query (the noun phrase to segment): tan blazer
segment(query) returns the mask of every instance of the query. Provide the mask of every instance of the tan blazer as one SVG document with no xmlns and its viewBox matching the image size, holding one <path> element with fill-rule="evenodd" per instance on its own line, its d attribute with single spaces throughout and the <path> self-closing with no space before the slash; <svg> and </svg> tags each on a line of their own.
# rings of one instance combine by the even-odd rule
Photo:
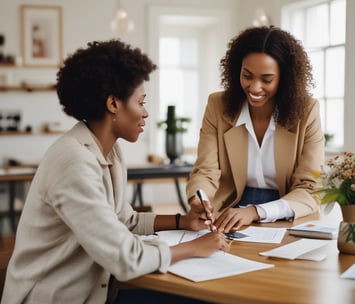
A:
<svg viewBox="0 0 355 304">
<path fill-rule="evenodd" d="M 8 267 L 1 304 L 18 304 L 23 303 L 44 304 L 83 303 L 104 304 L 106 299 L 109 276 L 113 274 L 118 280 L 126 280 L 159 270 L 165 273 L 170 264 L 171 254 L 168 245 L 156 239 L 143 239 L 137 234 L 152 234 L 155 215 L 151 213 L 135 213 L 127 201 L 125 193 L 127 174 L 117 143 L 105 160 L 94 137 L 84 123 L 78 123 L 52 146 L 47 152 L 38 168 L 27 197 L 17 231 L 15 248 Z"/>
<path fill-rule="evenodd" d="M 203 120 L 198 147 L 198 157 L 187 185 L 187 198 L 192 197 L 198 188 L 204 189 L 214 206 L 216 216 L 226 208 L 234 206 L 240 199 L 246 185 L 247 175 L 248 149 L 248 133 L 244 125 L 235 127 L 239 114 L 232 120 L 223 113 L 222 92 L 210 94 Z M 275 157 L 276 174 L 280 196 L 289 202 L 296 218 L 310 214 L 319 210 L 319 205 L 311 194 L 317 182 L 312 174 L 312 170 L 320 170 L 324 160 L 324 141 L 319 112 L 319 104 L 315 99 L 310 99 L 309 106 L 306 110 L 305 117 L 296 125 L 287 129 L 277 124 L 275 135 Z"/>
</svg>

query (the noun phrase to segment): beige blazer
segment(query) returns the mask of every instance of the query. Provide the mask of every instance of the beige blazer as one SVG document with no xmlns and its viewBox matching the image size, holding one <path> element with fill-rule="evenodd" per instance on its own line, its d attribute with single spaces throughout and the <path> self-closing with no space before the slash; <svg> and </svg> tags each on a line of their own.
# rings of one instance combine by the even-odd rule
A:
<svg viewBox="0 0 355 304">
<path fill-rule="evenodd" d="M 38 168 L 27 197 L 17 231 L 15 248 L 8 267 L 1 304 L 10 304 L 31 303 L 36 304 L 91 303 L 96 304 L 105 303 L 109 277 L 111 273 L 119 280 L 126 280 L 159 270 L 165 273 L 170 263 L 171 255 L 168 245 L 156 239 L 142 239 L 138 234 L 152 234 L 155 215 L 151 213 L 135 213 L 127 201 L 125 193 L 127 177 L 127 173 L 117 144 L 105 160 L 93 135 L 83 123 L 78 123 L 52 146 L 47 152 Z"/>
<path fill-rule="evenodd" d="M 216 216 L 226 208 L 234 206 L 240 199 L 246 185 L 248 152 L 247 146 L 248 133 L 244 125 L 235 127 L 239 114 L 232 120 L 223 113 L 222 92 L 210 94 L 204 115 L 198 147 L 198 157 L 187 185 L 187 198 L 192 197 L 198 188 L 204 189 L 214 206 Z M 296 218 L 310 214 L 319 210 L 319 205 L 311 194 L 317 182 L 312 174 L 312 170 L 320 170 L 324 160 L 324 141 L 319 112 L 319 104 L 315 99 L 310 99 L 309 106 L 306 110 L 305 117 L 290 129 L 277 125 L 275 133 L 275 163 L 276 175 L 280 196 L 289 202 Z"/>
</svg>

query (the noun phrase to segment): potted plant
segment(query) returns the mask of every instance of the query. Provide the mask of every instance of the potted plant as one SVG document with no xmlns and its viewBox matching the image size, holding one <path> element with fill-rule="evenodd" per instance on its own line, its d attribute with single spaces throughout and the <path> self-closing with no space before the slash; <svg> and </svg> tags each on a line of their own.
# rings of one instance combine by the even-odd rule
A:
<svg viewBox="0 0 355 304">
<path fill-rule="evenodd" d="M 328 160 L 327 164 L 323 167 L 321 172 L 314 172 L 315 176 L 320 177 L 322 185 L 312 193 L 314 194 L 321 204 L 328 204 L 328 209 L 332 208 L 336 201 L 340 206 L 343 217 L 343 220 L 340 224 L 338 238 L 338 248 L 340 252 L 345 253 L 355 254 L 355 154 L 352 152 L 344 152 Z"/>
<path fill-rule="evenodd" d="M 334 137 L 334 134 L 328 133 L 324 133 L 325 142 L 325 146 L 328 146 L 330 144 Z"/>
<path fill-rule="evenodd" d="M 188 130 L 185 125 L 191 121 L 191 118 L 185 117 L 176 117 L 176 109 L 174 105 L 169 105 L 167 111 L 167 116 L 166 120 L 157 122 L 157 126 L 160 128 L 164 128 L 166 133 L 165 144 L 165 148 L 167 156 L 172 164 L 178 159 L 180 158 L 183 153 L 183 147 L 182 134 Z"/>
</svg>

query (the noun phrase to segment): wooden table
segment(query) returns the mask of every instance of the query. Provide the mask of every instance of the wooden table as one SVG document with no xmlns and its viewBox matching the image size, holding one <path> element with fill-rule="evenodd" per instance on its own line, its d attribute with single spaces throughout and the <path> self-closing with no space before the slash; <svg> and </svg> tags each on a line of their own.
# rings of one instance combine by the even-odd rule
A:
<svg viewBox="0 0 355 304">
<path fill-rule="evenodd" d="M 338 254 L 336 240 L 332 241 L 326 260 L 320 262 L 301 260 L 270 259 L 259 255 L 258 253 L 300 239 L 286 234 L 281 244 L 252 243 L 233 241 L 231 252 L 241 257 L 275 265 L 273 268 L 261 270 L 224 278 L 197 283 L 169 274 L 151 274 L 123 283 L 118 283 L 123 287 L 146 288 L 186 296 L 216 303 L 245 304 L 273 304 L 277 303 L 311 304 L 355 304 L 355 280 L 340 279 L 340 275 L 355 262 L 355 255 Z M 260 226 L 271 227 L 289 227 L 293 223 L 282 221 L 276 223 L 260 224 Z M 316 219 L 315 215 L 293 222 L 297 224 L 307 220 Z"/>
<path fill-rule="evenodd" d="M 12 231 L 15 232 L 17 225 L 17 217 L 20 215 L 21 211 L 15 210 L 15 206 L 16 185 L 19 183 L 29 182 L 32 181 L 36 168 L 32 167 L 20 167 L 16 168 L 12 167 L 2 167 L 0 173 L 0 182 L 8 183 L 9 188 L 8 211 L 4 211 L 0 212 L 0 217 L 9 217 Z"/>
<path fill-rule="evenodd" d="M 184 200 L 180 187 L 180 179 L 185 179 L 186 181 L 189 177 L 192 169 L 192 164 L 183 163 L 178 165 L 175 164 L 171 165 L 149 164 L 137 166 L 132 166 L 127 169 L 127 173 L 128 181 L 133 182 L 133 187 L 134 187 L 132 200 L 130 205 L 135 206 L 137 199 L 140 207 L 145 206 L 142 191 L 144 182 L 148 181 L 150 182 L 153 180 L 160 180 L 173 179 L 178 200 L 179 204 L 186 213 L 188 210 L 188 204 Z"/>
</svg>

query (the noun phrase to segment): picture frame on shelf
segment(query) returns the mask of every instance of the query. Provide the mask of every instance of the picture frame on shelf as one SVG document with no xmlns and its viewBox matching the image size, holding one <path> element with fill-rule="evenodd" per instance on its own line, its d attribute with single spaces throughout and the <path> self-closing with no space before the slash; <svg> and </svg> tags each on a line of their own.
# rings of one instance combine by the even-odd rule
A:
<svg viewBox="0 0 355 304">
<path fill-rule="evenodd" d="M 59 67 L 62 57 L 62 8 L 59 6 L 48 6 L 26 5 L 21 5 L 21 33 L 22 49 L 23 65 L 29 67 Z"/>
</svg>

